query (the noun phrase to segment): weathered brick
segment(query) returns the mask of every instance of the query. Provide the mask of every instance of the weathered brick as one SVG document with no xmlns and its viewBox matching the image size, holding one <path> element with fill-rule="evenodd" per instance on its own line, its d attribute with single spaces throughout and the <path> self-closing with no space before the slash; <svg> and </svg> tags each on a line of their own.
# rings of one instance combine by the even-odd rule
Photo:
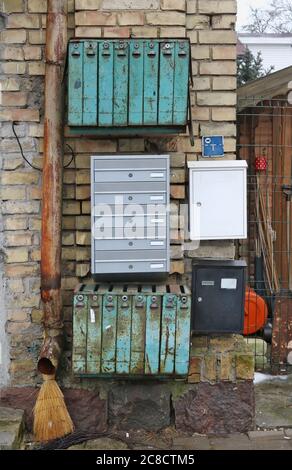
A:
<svg viewBox="0 0 292 470">
<path fill-rule="evenodd" d="M 214 60 L 235 60 L 236 58 L 236 45 L 231 45 L 233 46 L 216 46 L 212 47 L 212 56 Z"/>
<path fill-rule="evenodd" d="M 63 214 L 66 215 L 76 215 L 80 214 L 80 203 L 77 201 L 64 201 L 63 204 Z"/>
<path fill-rule="evenodd" d="M 232 123 L 216 123 L 212 122 L 214 123 L 204 123 L 200 124 L 201 135 L 203 136 L 212 135 L 220 135 L 218 134 L 228 137 L 232 136 L 230 137 L 236 136 L 236 125 Z"/>
<path fill-rule="evenodd" d="M 186 31 L 184 27 L 174 27 L 168 26 L 170 27 L 161 27 L 160 30 L 160 36 L 161 38 L 178 37 L 186 37 Z"/>
<path fill-rule="evenodd" d="M 198 9 L 199 13 L 212 14 L 212 15 L 222 13 L 227 13 L 236 14 L 237 10 L 237 4 L 236 0 L 199 0 L 198 5 Z"/>
<path fill-rule="evenodd" d="M 33 201 L 24 201 L 26 202 L 18 201 L 5 201 L 7 202 L 3 202 L 2 207 L 3 214 L 24 214 L 39 213 L 40 206 L 39 202 Z"/>
<path fill-rule="evenodd" d="M 2 12 L 7 14 L 14 13 L 19 13 L 24 11 L 24 4 L 23 0 L 2 0 L 1 3 L 1 10 Z"/>
<path fill-rule="evenodd" d="M 91 214 L 91 202 L 89 201 L 82 201 L 81 205 L 82 209 L 82 214 Z"/>
<path fill-rule="evenodd" d="M 4 92 L 2 95 L 2 106 L 8 106 L 6 107 L 15 106 L 25 106 L 27 103 L 27 93 L 25 92 Z"/>
<path fill-rule="evenodd" d="M 83 37 L 87 38 L 89 37 L 93 38 L 97 38 L 101 37 L 102 31 L 100 27 L 77 27 L 75 30 L 75 36 L 78 37 Z"/>
<path fill-rule="evenodd" d="M 170 194 L 171 198 L 176 199 L 184 199 L 185 197 L 185 187 L 184 185 L 180 185 L 176 184 L 170 186 Z"/>
<path fill-rule="evenodd" d="M 97 26 L 116 25 L 117 18 L 116 14 L 107 12 L 91 11 L 80 11 L 75 14 L 75 21 L 76 25 L 85 26 Z"/>
<path fill-rule="evenodd" d="M 168 10 L 185 11 L 186 9 L 186 1 L 184 0 L 161 0 L 161 9 L 164 10 Z"/>
<path fill-rule="evenodd" d="M 76 236 L 76 244 L 79 245 L 90 245 L 91 243 L 91 233 L 89 232 L 83 232 L 77 231 Z"/>
<path fill-rule="evenodd" d="M 23 30 L 5 30 L 0 33 L 0 38 L 2 43 L 7 44 L 24 44 L 26 41 L 26 32 L 23 28 Z"/>
<path fill-rule="evenodd" d="M 91 259 L 91 252 L 90 247 L 83 247 L 79 246 L 76 250 L 76 261 L 87 261 Z"/>
<path fill-rule="evenodd" d="M 37 46 L 26 46 L 24 47 L 23 48 L 24 56 L 25 60 L 40 60 L 42 57 L 42 52 L 41 47 Z"/>
<path fill-rule="evenodd" d="M 29 126 L 29 130 L 28 135 L 32 137 L 43 137 L 44 135 L 44 128 L 43 124 L 32 124 Z"/>
<path fill-rule="evenodd" d="M 216 381 L 216 363 L 217 363 L 215 354 L 206 354 L 204 357 L 203 365 L 202 370 L 202 381 L 205 382 L 205 381 L 212 382 Z"/>
<path fill-rule="evenodd" d="M 215 29 L 233 29 L 235 28 L 236 20 L 236 15 L 216 15 L 212 16 L 212 28 Z"/>
<path fill-rule="evenodd" d="M 225 381 L 232 381 L 234 373 L 234 370 L 232 358 L 231 354 L 226 353 L 228 354 L 224 354 L 220 355 L 220 364 L 219 375 L 219 379 Z"/>
<path fill-rule="evenodd" d="M 14 171 L 12 172 L 3 172 L 1 180 L 2 185 L 16 185 L 31 184 L 35 184 L 37 183 L 39 179 L 39 175 L 34 171 Z"/>
<path fill-rule="evenodd" d="M 7 285 L 8 289 L 9 289 L 14 292 L 19 292 L 23 293 L 24 291 L 24 285 L 22 280 L 20 279 L 12 279 L 7 281 Z"/>
<path fill-rule="evenodd" d="M 119 151 L 122 152 L 143 152 L 145 149 L 145 143 L 144 139 L 140 138 L 133 138 L 131 139 L 119 139 Z"/>
<path fill-rule="evenodd" d="M 201 90 L 210 90 L 211 86 L 211 81 L 209 77 L 197 77 L 199 78 L 194 78 L 194 90 L 198 91 Z"/>
<path fill-rule="evenodd" d="M 126 38 L 130 37 L 130 28 L 128 27 L 104 27 L 103 32 L 103 37 L 118 38 Z"/>
<path fill-rule="evenodd" d="M 117 10 L 128 10 L 126 9 L 133 10 L 144 9 L 146 10 L 157 9 L 159 5 L 159 0 L 102 0 L 102 8 L 106 10 L 112 10 L 110 9 Z"/>
<path fill-rule="evenodd" d="M 224 31 L 199 31 L 199 42 L 202 44 L 236 44 L 237 40 L 237 35 L 235 31 L 228 31 L 222 30 Z"/>
<path fill-rule="evenodd" d="M 7 74 L 23 75 L 26 71 L 26 63 L 24 62 L 5 62 L 7 63 L 2 63 L 1 67 L 2 71 L 2 73 Z"/>
<path fill-rule="evenodd" d="M 41 219 L 39 218 L 34 217 L 29 219 L 29 229 L 31 230 L 35 230 L 40 231 L 41 227 Z"/>
<path fill-rule="evenodd" d="M 45 44 L 46 40 L 46 34 L 44 30 L 39 30 L 41 31 L 30 31 L 29 34 L 29 43 L 32 44 Z"/>
<path fill-rule="evenodd" d="M 28 65 L 29 76 L 30 75 L 32 76 L 37 75 L 45 75 L 45 63 L 44 63 L 40 61 L 35 61 L 37 62 L 30 62 Z"/>
<path fill-rule="evenodd" d="M 234 107 L 229 107 L 231 108 L 225 107 L 221 108 L 213 108 L 212 111 L 212 120 L 215 121 L 236 121 L 236 108 Z"/>
<path fill-rule="evenodd" d="M 9 231 L 14 230 L 23 230 L 27 229 L 27 219 L 25 218 L 19 218 L 18 216 L 16 217 L 11 217 L 5 218 L 4 223 L 4 229 Z"/>
<path fill-rule="evenodd" d="M 73 216 L 63 216 L 62 221 L 62 225 L 64 230 L 74 230 L 76 226 L 76 218 Z"/>
<path fill-rule="evenodd" d="M 24 59 L 23 49 L 20 47 L 18 47 L 6 46 L 1 53 L 1 59 L 4 60 L 23 61 Z"/>
<path fill-rule="evenodd" d="M 39 16 L 38 15 L 30 14 L 13 14 L 8 16 L 7 25 L 5 26 L 9 29 L 21 28 L 34 29 L 38 29 L 40 26 Z"/>
<path fill-rule="evenodd" d="M 76 275 L 79 277 L 86 277 L 88 274 L 90 270 L 90 264 L 88 263 L 82 263 L 84 264 L 78 263 L 76 266 Z"/>
<path fill-rule="evenodd" d="M 11 232 L 5 233 L 5 246 L 10 247 L 15 246 L 13 247 L 26 246 L 30 246 L 32 242 L 32 237 L 31 233 L 19 233 L 15 231 Z"/>
<path fill-rule="evenodd" d="M 0 82 L 1 90 L 4 91 L 16 91 L 20 90 L 20 80 L 15 78 L 5 78 L 7 79 L 2 79 Z"/>
<path fill-rule="evenodd" d="M 8 264 L 5 268 L 5 273 L 7 277 L 15 278 L 20 277 L 25 277 L 37 274 L 39 273 L 39 266 L 35 263 L 30 263 L 26 264 Z"/>
<path fill-rule="evenodd" d="M 34 200 L 38 200 L 42 199 L 42 188 L 41 188 L 37 186 L 30 186 L 28 189 L 28 195 L 29 199 Z"/>
<path fill-rule="evenodd" d="M 185 181 L 185 170 L 183 169 L 172 169 L 170 172 L 170 180 L 172 184 L 180 183 L 184 183 Z"/>
<path fill-rule="evenodd" d="M 0 121 L 23 121 L 21 122 L 30 121 L 39 121 L 39 111 L 35 109 L 13 109 L 9 110 L 6 110 L 0 111 Z"/>
<path fill-rule="evenodd" d="M 237 86 L 237 84 L 236 77 L 229 77 L 223 76 L 221 77 L 214 77 L 213 80 L 213 87 L 212 85 L 213 90 L 236 90 Z"/>
<path fill-rule="evenodd" d="M 198 357 L 191 357 L 190 360 L 189 372 L 188 381 L 190 383 L 196 383 L 200 381 L 202 364 L 202 357 L 196 356 Z"/>
<path fill-rule="evenodd" d="M 89 184 L 90 184 L 90 172 L 86 170 L 81 170 L 77 172 L 76 177 L 76 184 L 82 185 Z"/>
<path fill-rule="evenodd" d="M 139 12 L 123 12 L 118 14 L 118 24 L 121 26 L 127 26 L 129 25 L 140 26 L 144 24 L 144 14 Z"/>
<path fill-rule="evenodd" d="M 236 361 L 236 376 L 238 379 L 247 380 L 253 380 L 254 376 L 254 355 L 252 354 L 237 354 L 235 355 Z"/>
<path fill-rule="evenodd" d="M 79 200 L 89 199 L 90 197 L 90 186 L 85 186 L 81 185 L 83 186 L 77 186 L 76 189 L 76 199 Z"/>
<path fill-rule="evenodd" d="M 184 13 L 176 12 L 153 12 L 147 13 L 146 11 L 146 23 L 150 25 L 168 25 L 172 26 L 176 25 L 180 25 L 184 26 L 186 21 L 186 18 Z"/>
<path fill-rule="evenodd" d="M 210 62 L 201 62 L 200 65 L 200 74 L 203 75 L 236 75 L 236 65 L 235 61 L 214 61 Z"/>
<path fill-rule="evenodd" d="M 46 13 L 47 11 L 47 0 L 28 0 L 28 11 L 32 13 Z"/>
<path fill-rule="evenodd" d="M 197 120 L 198 121 L 209 121 L 210 119 L 210 108 L 208 107 L 199 107 L 195 106 L 193 107 L 192 108 L 192 113 L 193 119 Z"/>
<path fill-rule="evenodd" d="M 230 92 L 226 92 L 222 93 L 218 92 L 198 92 L 197 95 L 197 101 L 198 105 L 207 106 L 235 106 L 236 104 L 236 93 Z"/>
<path fill-rule="evenodd" d="M 68 246 L 76 244 L 75 243 L 75 233 L 69 232 L 63 232 L 62 235 L 62 245 Z"/>
<path fill-rule="evenodd" d="M 187 29 L 191 30 L 193 29 L 200 30 L 204 30 L 209 28 L 210 26 L 210 17 L 205 15 L 187 15 L 186 21 L 186 25 Z"/>
<path fill-rule="evenodd" d="M 41 250 L 38 248 L 33 248 L 30 252 L 30 261 L 40 261 L 41 259 Z"/>
<path fill-rule="evenodd" d="M 1 187 L 0 192 L 0 196 L 3 201 L 8 200 L 24 200 L 26 197 L 26 191 L 24 187 L 19 188 L 11 187 L 7 186 L 5 187 Z"/>
<path fill-rule="evenodd" d="M 132 37 L 135 37 L 140 38 L 138 37 L 147 38 L 154 38 L 158 36 L 158 29 L 155 27 L 144 26 L 142 27 L 138 26 L 136 27 L 132 27 Z"/>
<path fill-rule="evenodd" d="M 91 218 L 88 216 L 77 216 L 76 219 L 76 229 L 81 230 L 85 229 L 90 230 L 91 226 Z"/>
<path fill-rule="evenodd" d="M 208 46 L 193 45 L 191 49 L 192 57 L 192 59 L 196 60 L 201 59 L 209 59 L 210 57 L 210 47 Z"/>
<path fill-rule="evenodd" d="M 170 164 L 171 168 L 184 167 L 185 167 L 185 154 L 181 153 L 170 153 Z"/>
<path fill-rule="evenodd" d="M 113 140 L 86 140 L 78 139 L 76 142 L 76 146 L 75 148 L 76 152 L 84 153 L 88 153 L 90 154 L 94 152 L 98 152 L 102 153 L 103 152 L 107 153 L 116 152 L 117 150 L 117 142 Z"/>
<path fill-rule="evenodd" d="M 188 14 L 192 14 L 197 13 L 197 0 L 188 0 L 186 1 L 187 7 L 187 12 Z"/>
<path fill-rule="evenodd" d="M 184 274 L 185 267 L 184 265 L 184 261 L 182 260 L 178 260 L 174 261 L 171 261 L 170 266 L 170 274 L 176 274 L 174 273 L 180 274 Z"/>
<path fill-rule="evenodd" d="M 75 8 L 77 11 L 80 10 L 97 10 L 100 8 L 102 0 L 75 0 Z"/>
<path fill-rule="evenodd" d="M 27 262 L 28 260 L 28 248 L 23 248 L 25 247 L 17 248 L 15 247 L 10 249 L 10 248 L 5 250 L 6 258 L 6 262 L 9 263 L 18 263 Z"/>
</svg>

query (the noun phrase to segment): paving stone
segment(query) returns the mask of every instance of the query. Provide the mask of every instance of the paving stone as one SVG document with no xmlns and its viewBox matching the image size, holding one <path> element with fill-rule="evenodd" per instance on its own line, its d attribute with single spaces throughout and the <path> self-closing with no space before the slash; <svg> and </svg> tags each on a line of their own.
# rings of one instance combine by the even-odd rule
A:
<svg viewBox="0 0 292 470">
<path fill-rule="evenodd" d="M 252 446 L 252 450 L 292 450 L 292 447 L 289 442 L 283 439 L 284 440 L 278 440 L 280 439 L 275 440 L 268 438 L 266 439 L 262 438 L 258 441 L 251 441 L 253 445 Z"/>
<path fill-rule="evenodd" d="M 275 440 L 278 439 L 282 439 L 284 438 L 284 434 L 283 430 L 277 430 L 275 431 L 252 431 L 248 432 L 248 435 L 251 440 L 253 440 L 266 439 L 264 440 L 271 439 Z"/>
<path fill-rule="evenodd" d="M 249 439 L 248 436 L 240 434 L 236 435 L 235 433 L 235 435 L 219 438 L 221 437 L 215 437 L 209 438 L 212 450 L 251 450 L 252 448 L 252 443 Z"/>
<path fill-rule="evenodd" d="M 0 450 L 20 449 L 22 444 L 24 429 L 24 411 L 17 409 L 10 408 L 6 407 L 0 407 Z"/>
<path fill-rule="evenodd" d="M 124 442 L 108 438 L 102 438 L 98 439 L 90 440 L 84 443 L 73 446 L 70 447 L 69 450 L 128 450 L 128 446 Z"/>
<path fill-rule="evenodd" d="M 198 437 L 182 437 L 174 438 L 173 441 L 173 448 L 179 450 L 210 450 L 211 448 L 210 443 L 207 437 L 205 436 L 200 436 Z"/>
</svg>

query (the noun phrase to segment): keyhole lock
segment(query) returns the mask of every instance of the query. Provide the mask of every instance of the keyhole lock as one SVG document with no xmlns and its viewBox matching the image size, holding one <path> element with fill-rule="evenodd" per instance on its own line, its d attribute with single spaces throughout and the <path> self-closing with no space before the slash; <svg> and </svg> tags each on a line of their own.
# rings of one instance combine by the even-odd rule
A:
<svg viewBox="0 0 292 470">
<path fill-rule="evenodd" d="M 197 202 L 196 206 L 197 204 L 197 207 L 201 207 L 202 205 L 202 203 L 201 202 Z"/>
<path fill-rule="evenodd" d="M 129 201 L 132 201 L 133 199 L 132 195 L 131 197 L 130 195 L 128 198 Z"/>
<path fill-rule="evenodd" d="M 133 174 L 131 173 L 130 172 L 128 176 L 131 178 L 133 177 Z"/>
<path fill-rule="evenodd" d="M 198 299 L 197 299 L 200 304 L 203 300 L 202 297 L 198 297 Z"/>
</svg>

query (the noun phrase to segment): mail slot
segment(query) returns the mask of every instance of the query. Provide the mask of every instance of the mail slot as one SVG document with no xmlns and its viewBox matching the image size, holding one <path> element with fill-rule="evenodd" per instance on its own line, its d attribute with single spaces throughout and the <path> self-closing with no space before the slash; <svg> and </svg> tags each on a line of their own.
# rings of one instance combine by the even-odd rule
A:
<svg viewBox="0 0 292 470">
<path fill-rule="evenodd" d="M 242 334 L 244 326 L 245 280 L 246 262 L 242 261 L 224 260 L 220 261 L 216 260 L 204 260 L 194 260 L 193 265 L 192 294 L 193 292 L 192 305 L 192 328 L 194 332 L 199 334 L 218 333 L 237 333 Z"/>
<path fill-rule="evenodd" d="M 188 121 L 190 62 L 190 44 L 188 39 L 93 39 L 87 40 L 75 39 L 70 41 L 68 52 L 68 124 L 72 132 L 83 132 L 104 135 L 108 133 L 112 134 L 132 134 L 157 132 L 157 126 L 165 133 L 174 133 L 184 131 Z"/>
</svg>

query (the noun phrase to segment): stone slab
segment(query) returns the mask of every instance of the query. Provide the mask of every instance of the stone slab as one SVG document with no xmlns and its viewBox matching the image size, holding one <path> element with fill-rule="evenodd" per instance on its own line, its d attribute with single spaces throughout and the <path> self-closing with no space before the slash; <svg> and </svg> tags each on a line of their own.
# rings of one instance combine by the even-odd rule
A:
<svg viewBox="0 0 292 470">
<path fill-rule="evenodd" d="M 244 433 L 250 430 L 254 429 L 254 400 L 253 383 L 249 381 L 235 383 L 221 383 L 213 385 L 202 383 L 195 385 L 186 393 L 173 401 L 173 405 L 175 414 L 175 424 L 178 431 L 202 434 L 210 434 L 227 435 L 234 432 L 239 433 Z"/>
<path fill-rule="evenodd" d="M 211 448 L 210 443 L 207 437 L 205 436 L 201 436 L 199 437 L 182 437 L 174 438 L 173 441 L 173 448 L 179 450 L 210 450 Z"/>
<path fill-rule="evenodd" d="M 119 384 L 113 386 L 109 393 L 109 424 L 123 430 L 142 429 L 152 431 L 157 431 L 170 425 L 170 393 L 168 389 L 162 385 L 158 384 L 144 384 Z"/>
<path fill-rule="evenodd" d="M 289 376 L 289 378 L 285 380 L 278 378 L 260 383 L 255 386 L 256 406 L 256 423 L 257 427 L 265 429 L 273 428 L 292 428 L 292 376 Z"/>
<path fill-rule="evenodd" d="M 265 439 L 263 440 L 274 439 L 272 440 L 278 439 L 283 440 L 284 438 L 284 434 L 283 430 L 275 430 L 273 431 L 252 431 L 248 432 L 249 439 L 252 440 L 258 440 Z"/>
<path fill-rule="evenodd" d="M 219 438 L 213 437 L 215 438 L 210 438 L 210 442 L 212 450 L 251 450 L 252 446 L 252 443 L 246 435 L 241 435 L 243 434 L 236 435 L 236 434 L 231 436 Z"/>
</svg>

